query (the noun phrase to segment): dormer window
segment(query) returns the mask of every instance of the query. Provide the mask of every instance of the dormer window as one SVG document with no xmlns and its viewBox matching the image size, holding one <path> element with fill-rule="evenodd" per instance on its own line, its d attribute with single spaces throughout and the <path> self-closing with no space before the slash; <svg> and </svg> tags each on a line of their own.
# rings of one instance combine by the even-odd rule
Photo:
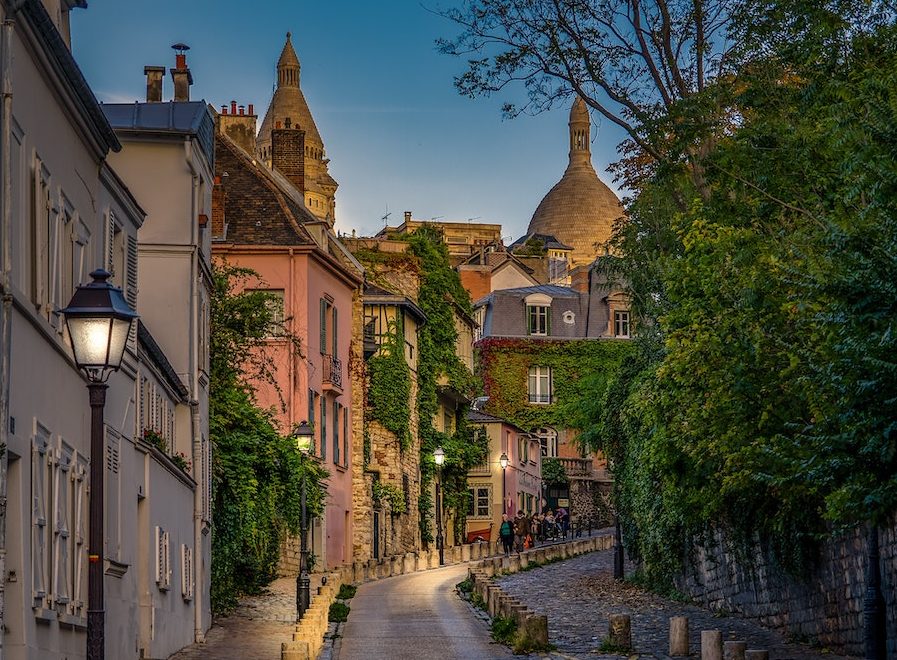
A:
<svg viewBox="0 0 897 660">
<path fill-rule="evenodd" d="M 551 322 L 551 298 L 544 294 L 533 294 L 526 297 L 525 301 L 526 309 L 527 334 L 531 336 L 547 336 L 550 334 Z"/>
<path fill-rule="evenodd" d="M 626 338 L 630 338 L 630 312 L 627 310 L 619 310 L 614 312 L 614 333 L 615 337 Z"/>
</svg>

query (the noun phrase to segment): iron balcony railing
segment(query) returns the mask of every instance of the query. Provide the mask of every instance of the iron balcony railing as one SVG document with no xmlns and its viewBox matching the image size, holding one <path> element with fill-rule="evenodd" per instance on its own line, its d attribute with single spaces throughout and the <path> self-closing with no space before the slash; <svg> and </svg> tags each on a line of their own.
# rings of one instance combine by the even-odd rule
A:
<svg viewBox="0 0 897 660">
<path fill-rule="evenodd" d="M 341 360 L 332 355 L 326 354 L 322 356 L 323 366 L 323 382 L 342 389 L 342 365 Z"/>
</svg>

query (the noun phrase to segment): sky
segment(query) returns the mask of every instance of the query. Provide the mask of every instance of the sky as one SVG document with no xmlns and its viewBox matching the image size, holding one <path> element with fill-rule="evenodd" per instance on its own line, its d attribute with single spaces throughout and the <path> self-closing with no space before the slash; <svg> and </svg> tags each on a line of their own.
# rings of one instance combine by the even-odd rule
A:
<svg viewBox="0 0 897 660">
<path fill-rule="evenodd" d="M 437 53 L 435 39 L 455 36 L 458 27 L 434 12 L 463 0 L 242 0 L 90 0 L 88 9 L 72 11 L 72 50 L 99 101 L 128 102 L 145 100 L 144 65 L 174 66 L 173 43 L 184 42 L 192 48 L 186 55 L 194 80 L 190 99 L 204 99 L 217 108 L 234 100 L 243 105 L 253 103 L 261 121 L 273 94 L 277 61 L 288 30 L 301 63 L 301 85 L 325 145 L 332 175 L 338 181 L 336 229 L 372 235 L 388 221 L 393 226 L 401 223 L 404 211 L 412 211 L 415 219 L 499 223 L 506 240 L 523 235 L 536 205 L 561 176 L 568 162 L 567 107 L 509 120 L 501 117 L 502 102 L 520 100 L 524 91 L 518 86 L 497 97 L 471 99 L 458 95 L 452 79 L 465 71 L 465 61 Z M 623 138 L 615 128 L 592 115 L 592 160 L 601 179 L 616 189 L 605 167 L 616 158 L 616 144 Z M 163 100 L 173 94 L 170 76 L 166 75 Z"/>
</svg>

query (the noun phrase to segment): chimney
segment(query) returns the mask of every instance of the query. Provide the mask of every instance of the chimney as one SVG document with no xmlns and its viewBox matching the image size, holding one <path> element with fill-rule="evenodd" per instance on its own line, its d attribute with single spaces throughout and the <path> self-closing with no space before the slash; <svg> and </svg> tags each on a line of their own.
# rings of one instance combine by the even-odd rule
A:
<svg viewBox="0 0 897 660">
<path fill-rule="evenodd" d="M 256 140 L 257 118 L 253 111 L 255 107 L 251 104 L 247 105 L 250 112 L 246 113 L 243 105 L 238 106 L 234 99 L 230 104 L 230 111 L 227 105 L 222 105 L 222 113 L 218 116 L 216 121 L 219 133 L 224 134 L 249 155 L 254 157 L 256 152 Z"/>
<path fill-rule="evenodd" d="M 410 211 L 405 211 L 404 214 L 404 219 L 405 223 L 408 223 L 412 221 L 412 212 Z"/>
<path fill-rule="evenodd" d="M 226 205 L 226 194 L 221 177 L 215 175 L 212 193 L 211 218 L 212 240 L 224 240 L 226 236 L 225 209 Z"/>
<path fill-rule="evenodd" d="M 146 102 L 162 102 L 163 80 L 165 71 L 165 67 L 155 66 L 145 66 L 144 71 L 146 78 Z"/>
<path fill-rule="evenodd" d="M 186 102 L 190 100 L 190 93 L 189 89 L 193 82 L 192 74 L 186 64 L 186 51 L 190 49 L 186 44 L 180 43 L 172 45 L 173 49 L 177 51 L 176 58 L 176 67 L 170 70 L 174 85 L 174 101 L 179 102 Z"/>
<path fill-rule="evenodd" d="M 285 122 L 287 127 L 282 129 L 276 127 L 271 134 L 271 152 L 272 168 L 277 170 L 290 181 L 304 196 L 305 190 L 305 169 L 304 148 L 305 132 L 298 129 L 290 128 L 290 123 L 288 118 Z"/>
</svg>

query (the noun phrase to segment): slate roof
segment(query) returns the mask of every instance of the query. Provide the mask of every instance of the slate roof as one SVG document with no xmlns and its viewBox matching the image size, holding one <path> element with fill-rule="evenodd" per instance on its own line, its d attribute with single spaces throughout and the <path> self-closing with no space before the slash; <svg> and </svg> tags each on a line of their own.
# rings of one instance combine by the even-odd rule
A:
<svg viewBox="0 0 897 660">
<path fill-rule="evenodd" d="M 509 421 L 503 418 L 491 415 L 487 413 L 473 409 L 469 409 L 466 417 L 469 422 L 477 424 L 488 423 L 501 423 L 509 426 L 521 432 L 526 432 L 526 431 Z"/>
<path fill-rule="evenodd" d="M 540 293 L 550 296 L 552 298 L 579 298 L 582 294 L 568 287 L 549 284 L 540 285 L 510 289 L 505 289 L 494 291 L 474 303 L 474 307 L 479 307 L 490 302 L 497 296 L 503 296 L 523 298 L 531 294 Z"/>
<path fill-rule="evenodd" d="M 182 401 L 186 401 L 189 393 L 186 387 L 180 379 L 161 348 L 151 334 L 142 320 L 138 320 L 137 327 L 137 338 L 140 345 L 168 383 L 181 397 Z"/>
<path fill-rule="evenodd" d="M 543 243 L 546 249 L 567 250 L 573 250 L 574 248 L 561 242 L 553 235 L 532 232 L 522 236 L 512 243 L 508 248 L 512 250 L 516 247 L 523 247 L 529 239 L 534 239 Z"/>
<path fill-rule="evenodd" d="M 414 301 L 407 297 L 393 292 L 373 284 L 365 284 L 363 295 L 364 304 L 383 304 L 394 305 L 406 308 L 417 320 L 419 325 L 424 324 L 427 319 L 426 314 Z"/>
</svg>

